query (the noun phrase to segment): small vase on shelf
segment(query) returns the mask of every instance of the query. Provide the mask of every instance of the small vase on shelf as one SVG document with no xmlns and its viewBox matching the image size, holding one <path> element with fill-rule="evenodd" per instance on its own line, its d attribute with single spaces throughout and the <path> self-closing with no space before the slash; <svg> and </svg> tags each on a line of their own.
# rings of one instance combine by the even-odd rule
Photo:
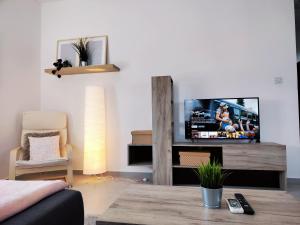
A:
<svg viewBox="0 0 300 225">
<path fill-rule="evenodd" d="M 88 65 L 88 58 L 89 54 L 88 47 L 88 39 L 86 38 L 79 38 L 77 42 L 72 43 L 73 48 L 78 55 L 79 59 L 79 67 L 84 67 Z"/>
<path fill-rule="evenodd" d="M 84 67 L 88 65 L 87 62 L 88 61 L 80 61 L 79 65 L 80 67 Z"/>
</svg>

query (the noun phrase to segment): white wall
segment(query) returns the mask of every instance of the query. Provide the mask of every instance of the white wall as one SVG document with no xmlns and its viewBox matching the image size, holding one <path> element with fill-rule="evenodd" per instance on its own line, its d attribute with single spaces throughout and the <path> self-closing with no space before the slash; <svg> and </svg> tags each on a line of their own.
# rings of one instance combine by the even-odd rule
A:
<svg viewBox="0 0 300 225">
<path fill-rule="evenodd" d="M 21 112 L 28 110 L 38 110 L 40 107 L 40 5 L 34 0 L 1 0 L 0 3 L 0 178 L 8 177 L 9 150 L 19 145 L 20 138 L 21 118 Z"/>
<path fill-rule="evenodd" d="M 70 140 L 76 146 L 75 157 L 75 169 L 82 169 L 84 93 L 85 88 L 90 85 L 101 85 L 106 89 L 107 112 L 107 128 L 108 170 L 113 171 L 149 171 L 150 168 L 127 166 L 127 144 L 131 142 L 130 131 L 140 129 L 151 129 L 151 75 L 172 75 L 175 87 L 175 125 L 176 141 L 182 140 L 184 135 L 183 99 L 197 98 L 259 96 L 261 101 L 261 133 L 262 141 L 272 141 L 288 145 L 288 177 L 300 177 L 300 165 L 298 161 L 300 157 L 296 71 L 296 57 L 293 0 L 154 0 L 150 1 L 144 0 L 65 0 L 42 3 L 42 68 L 50 67 L 56 56 L 56 40 L 84 36 L 109 35 L 109 61 L 121 67 L 121 72 L 96 75 L 69 76 L 59 79 L 43 74 L 41 81 L 41 94 L 42 110 L 61 110 L 69 113 L 70 121 Z M 273 78 L 278 76 L 283 78 L 283 84 L 274 86 Z"/>
</svg>

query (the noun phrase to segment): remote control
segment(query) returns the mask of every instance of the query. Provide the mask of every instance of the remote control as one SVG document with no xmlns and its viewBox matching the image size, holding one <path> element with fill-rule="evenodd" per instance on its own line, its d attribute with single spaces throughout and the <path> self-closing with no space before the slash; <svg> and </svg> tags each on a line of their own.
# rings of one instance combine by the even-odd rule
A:
<svg viewBox="0 0 300 225">
<path fill-rule="evenodd" d="M 235 197 L 239 202 L 243 209 L 245 214 L 252 215 L 256 212 L 253 209 L 242 194 L 238 193 L 233 194 L 235 195 Z"/>
<path fill-rule="evenodd" d="M 230 210 L 230 212 L 235 214 L 236 213 L 243 214 L 244 212 L 244 211 L 239 202 L 237 199 L 226 199 L 228 206 Z"/>
</svg>

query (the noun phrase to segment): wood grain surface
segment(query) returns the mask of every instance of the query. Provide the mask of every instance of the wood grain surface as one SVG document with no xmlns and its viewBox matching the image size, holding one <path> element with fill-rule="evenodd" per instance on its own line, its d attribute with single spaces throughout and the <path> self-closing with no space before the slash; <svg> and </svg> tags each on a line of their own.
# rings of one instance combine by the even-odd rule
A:
<svg viewBox="0 0 300 225">
<path fill-rule="evenodd" d="M 153 162 L 153 183 L 163 185 L 172 185 L 172 154 L 173 134 L 172 123 L 173 119 L 172 92 L 172 80 L 170 76 L 159 76 L 155 77 L 152 77 L 152 128 L 153 132 L 152 136 Z"/>
<path fill-rule="evenodd" d="M 98 220 L 105 221 L 152 225 L 220 225 L 245 224 L 250 225 L 254 224 L 263 225 L 283 225 L 300 224 L 300 201 L 296 199 L 284 191 L 258 190 L 236 189 L 224 189 L 222 204 L 221 209 L 207 209 L 202 206 L 200 189 L 195 187 L 178 187 L 147 185 L 134 185 L 129 187 L 109 208 Z M 234 193 L 242 193 L 254 209 L 256 214 L 252 216 L 243 214 L 231 214 L 225 202 L 225 198 L 233 198 Z"/>
<path fill-rule="evenodd" d="M 286 150 L 284 145 L 274 144 L 233 144 L 231 145 L 223 145 L 223 168 L 226 169 L 254 170 L 265 170 L 282 171 L 286 171 Z"/>
<path fill-rule="evenodd" d="M 112 72 L 116 72 L 120 71 L 120 68 L 113 64 L 106 64 L 102 65 L 94 65 L 79 67 L 66 67 L 62 68 L 58 73 L 57 71 L 55 75 L 59 74 L 63 76 L 66 75 L 74 75 L 92 73 L 99 73 Z M 44 72 L 50 74 L 48 75 L 53 75 L 51 70 L 55 70 L 55 68 L 51 68 L 49 69 L 45 69 Z"/>
</svg>

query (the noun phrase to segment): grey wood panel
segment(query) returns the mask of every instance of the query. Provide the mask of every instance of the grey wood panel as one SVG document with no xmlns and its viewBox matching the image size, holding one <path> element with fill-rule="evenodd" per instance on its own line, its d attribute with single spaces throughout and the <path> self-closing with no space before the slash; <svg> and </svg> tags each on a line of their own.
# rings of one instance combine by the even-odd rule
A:
<svg viewBox="0 0 300 225">
<path fill-rule="evenodd" d="M 254 170 L 265 170 L 282 171 L 286 171 L 286 148 L 284 145 L 274 144 L 232 144 L 230 145 L 223 145 L 223 168 L 226 169 Z"/>
<path fill-rule="evenodd" d="M 287 180 L 286 171 L 282 171 L 282 173 L 281 171 L 279 175 L 280 189 L 282 190 L 286 190 L 287 186 Z"/>
<path fill-rule="evenodd" d="M 202 205 L 200 189 L 195 187 L 177 187 L 149 185 L 132 185 L 113 203 L 105 213 L 100 216 L 99 220 L 105 221 L 129 223 L 149 225 L 194 225 L 199 224 L 208 225 L 230 225 L 234 224 L 261 225 L 283 225 L 300 224 L 300 201 L 284 191 L 257 190 L 237 189 L 233 189 L 225 188 L 224 190 L 221 209 L 206 209 Z M 251 216 L 242 214 L 231 214 L 225 202 L 225 198 L 233 198 L 236 192 L 242 193 L 253 207 L 255 211 L 255 215 Z"/>
<path fill-rule="evenodd" d="M 152 77 L 152 132 L 153 154 L 153 183 L 163 185 L 172 185 L 172 152 L 173 132 L 172 125 L 173 119 L 172 94 L 172 80 L 170 76 L 160 76 L 156 77 Z"/>
</svg>

